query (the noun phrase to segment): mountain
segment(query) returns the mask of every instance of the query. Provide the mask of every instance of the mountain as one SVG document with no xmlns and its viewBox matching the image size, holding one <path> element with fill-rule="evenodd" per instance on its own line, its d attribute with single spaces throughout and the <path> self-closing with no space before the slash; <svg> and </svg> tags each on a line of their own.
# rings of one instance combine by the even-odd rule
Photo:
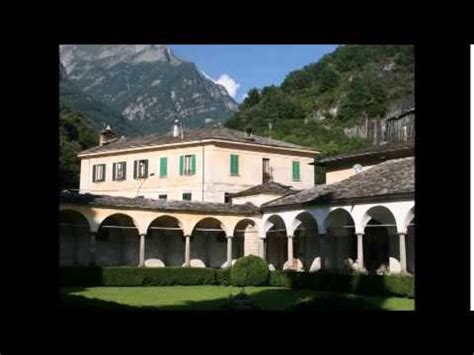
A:
<svg viewBox="0 0 474 355">
<path fill-rule="evenodd" d="M 379 128 L 394 113 L 401 112 L 414 105 L 414 48 L 409 45 L 344 45 L 338 47 L 335 51 L 324 56 L 318 61 L 288 74 L 280 86 L 269 86 L 260 90 L 252 89 L 235 114 L 225 123 L 228 128 L 242 129 L 250 125 L 256 134 L 270 135 L 274 138 L 315 148 L 325 155 L 339 154 L 380 142 L 379 129 L 366 129 L 372 124 Z"/>
<path fill-rule="evenodd" d="M 127 135 L 137 135 L 141 133 L 127 120 L 118 112 L 106 105 L 98 101 L 91 96 L 83 92 L 79 86 L 72 80 L 70 80 L 63 65 L 60 63 L 60 101 L 61 105 L 65 105 L 75 111 L 82 113 L 89 118 L 89 123 L 94 130 L 99 131 L 104 128 L 107 124 L 110 124 L 118 134 Z"/>
<path fill-rule="evenodd" d="M 216 83 L 206 77 L 193 63 L 181 60 L 174 55 L 169 47 L 164 45 L 63 45 L 60 49 L 60 57 L 69 81 L 84 94 L 111 109 L 115 114 L 123 117 L 138 132 L 130 132 L 126 130 L 125 134 L 132 135 L 169 131 L 173 120 L 178 118 L 182 121 L 185 128 L 199 128 L 209 124 L 222 123 L 236 111 L 238 106 L 223 86 Z M 75 108 L 83 113 L 82 103 L 76 104 Z M 97 122 L 97 117 L 89 116 Z M 117 128 L 112 123 L 112 128 Z"/>
</svg>

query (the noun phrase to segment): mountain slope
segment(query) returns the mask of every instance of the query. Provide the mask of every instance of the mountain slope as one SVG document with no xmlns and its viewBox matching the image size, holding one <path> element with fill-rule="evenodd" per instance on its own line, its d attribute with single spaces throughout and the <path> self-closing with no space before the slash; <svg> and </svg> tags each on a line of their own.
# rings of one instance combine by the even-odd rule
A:
<svg viewBox="0 0 474 355">
<path fill-rule="evenodd" d="M 206 78 L 193 63 L 182 61 L 174 55 L 169 47 L 161 45 L 61 45 L 61 62 L 63 63 L 69 79 L 86 94 L 91 96 L 123 116 L 140 133 L 168 132 L 175 118 L 181 119 L 186 128 L 199 128 L 208 123 L 223 122 L 237 110 L 237 104 L 228 94 L 224 87 Z"/>
<path fill-rule="evenodd" d="M 98 131 L 102 129 L 109 123 L 119 135 L 136 135 L 140 133 L 136 128 L 132 126 L 129 122 L 116 111 L 104 104 L 96 100 L 90 95 L 85 94 L 77 84 L 69 79 L 62 64 L 60 64 L 60 102 L 66 105 L 73 110 L 83 113 L 85 116 L 89 117 L 91 126 Z"/>
<path fill-rule="evenodd" d="M 313 147 L 327 155 L 336 154 L 353 150 L 374 142 L 374 136 L 360 134 L 357 128 L 371 120 L 379 122 L 385 119 L 390 112 L 403 110 L 414 104 L 414 61 L 413 46 L 345 45 L 326 55 L 317 62 L 290 73 L 279 87 L 271 86 L 259 91 L 255 89 L 250 91 L 248 96 L 240 106 L 239 110 L 225 125 L 231 128 L 242 128 L 251 125 L 257 134 L 270 135 L 274 138 Z"/>
</svg>

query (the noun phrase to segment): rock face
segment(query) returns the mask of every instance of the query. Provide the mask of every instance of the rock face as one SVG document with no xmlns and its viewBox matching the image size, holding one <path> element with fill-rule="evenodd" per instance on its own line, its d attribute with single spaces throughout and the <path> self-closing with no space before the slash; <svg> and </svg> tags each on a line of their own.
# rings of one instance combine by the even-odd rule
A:
<svg viewBox="0 0 474 355">
<path fill-rule="evenodd" d="M 60 47 L 60 57 L 68 78 L 81 88 L 84 93 L 105 104 L 121 114 L 141 133 L 168 132 L 175 118 L 181 119 L 186 128 L 199 128 L 211 123 L 223 122 L 237 110 L 238 105 L 229 95 L 224 87 L 207 78 L 193 63 L 184 61 L 176 57 L 168 46 L 162 45 L 65 45 Z"/>
</svg>

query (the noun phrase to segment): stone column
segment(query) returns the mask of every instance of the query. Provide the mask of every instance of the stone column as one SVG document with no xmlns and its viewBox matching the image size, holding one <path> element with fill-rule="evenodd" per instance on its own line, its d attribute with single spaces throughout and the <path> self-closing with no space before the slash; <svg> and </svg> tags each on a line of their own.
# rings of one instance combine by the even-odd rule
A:
<svg viewBox="0 0 474 355">
<path fill-rule="evenodd" d="M 186 267 L 190 267 L 191 248 L 191 237 L 190 235 L 186 235 L 185 238 L 185 265 Z"/>
<path fill-rule="evenodd" d="M 265 238 L 260 238 L 260 245 L 259 247 L 260 251 L 260 255 L 262 258 L 262 259 L 266 260 L 265 245 Z"/>
<path fill-rule="evenodd" d="M 232 244 L 233 236 L 227 236 L 227 267 L 231 267 L 232 265 Z"/>
<path fill-rule="evenodd" d="M 399 233 L 399 247 L 400 259 L 401 269 L 401 273 L 406 273 L 407 268 L 406 249 L 406 233 Z"/>
<path fill-rule="evenodd" d="M 96 238 L 97 232 L 90 232 L 89 237 L 90 237 L 89 242 L 89 265 L 92 266 L 96 265 Z"/>
<path fill-rule="evenodd" d="M 320 235 L 319 233 L 320 241 L 320 251 L 321 257 L 320 255 L 321 261 L 320 266 L 323 271 L 326 267 L 326 259 L 327 255 L 326 244 L 326 238 L 327 234 L 325 233 L 321 233 Z"/>
<path fill-rule="evenodd" d="M 141 234 L 139 235 L 140 239 L 139 256 L 139 266 L 142 267 L 144 266 L 145 262 L 145 242 L 146 234 Z"/>
<path fill-rule="evenodd" d="M 294 263 L 293 243 L 293 241 L 294 235 L 287 235 L 288 256 L 288 257 L 288 267 L 289 269 L 293 269 Z"/>
<path fill-rule="evenodd" d="M 359 269 L 359 271 L 363 271 L 364 269 L 364 264 L 363 245 L 363 238 L 364 234 L 362 233 L 356 233 L 357 237 L 357 261 Z"/>
</svg>

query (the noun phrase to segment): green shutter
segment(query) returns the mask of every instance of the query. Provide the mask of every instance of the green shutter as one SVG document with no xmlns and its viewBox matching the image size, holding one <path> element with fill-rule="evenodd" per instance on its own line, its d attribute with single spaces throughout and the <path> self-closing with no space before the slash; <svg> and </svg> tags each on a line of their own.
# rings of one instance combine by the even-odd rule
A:
<svg viewBox="0 0 474 355">
<path fill-rule="evenodd" d="M 230 165 L 231 175 L 235 176 L 239 174 L 239 162 L 238 160 L 239 156 L 237 155 L 231 155 L 231 160 Z"/>
<path fill-rule="evenodd" d="M 116 163 L 113 163 L 113 173 L 112 180 L 115 181 L 116 179 Z"/>
<path fill-rule="evenodd" d="M 160 160 L 160 177 L 166 177 L 167 175 L 167 158 L 165 157 L 161 157 Z"/>
<path fill-rule="evenodd" d="M 102 181 L 105 181 L 106 179 L 106 164 L 102 164 L 103 166 L 103 177 Z"/>
<path fill-rule="evenodd" d="M 191 155 L 191 175 L 194 175 L 196 170 L 196 157 L 195 155 Z"/>
<path fill-rule="evenodd" d="M 184 157 L 182 154 L 180 157 L 179 173 L 182 176 L 184 173 Z"/>
<path fill-rule="evenodd" d="M 144 178 L 147 178 L 148 176 L 148 160 L 145 160 L 145 165 L 144 174 Z"/>
<path fill-rule="evenodd" d="M 125 180 L 126 178 L 126 171 L 127 163 L 125 162 L 123 162 L 123 178 L 121 179 Z"/>
<path fill-rule="evenodd" d="M 92 181 L 95 182 L 96 182 L 96 165 L 93 165 L 93 174 Z"/>
<path fill-rule="evenodd" d="M 299 181 L 300 179 L 300 163 L 296 161 L 293 161 L 292 163 L 293 181 Z"/>
<path fill-rule="evenodd" d="M 138 162 L 136 159 L 134 162 L 134 171 L 133 175 L 134 179 L 137 179 L 138 171 L 137 172 L 138 168 Z"/>
</svg>

